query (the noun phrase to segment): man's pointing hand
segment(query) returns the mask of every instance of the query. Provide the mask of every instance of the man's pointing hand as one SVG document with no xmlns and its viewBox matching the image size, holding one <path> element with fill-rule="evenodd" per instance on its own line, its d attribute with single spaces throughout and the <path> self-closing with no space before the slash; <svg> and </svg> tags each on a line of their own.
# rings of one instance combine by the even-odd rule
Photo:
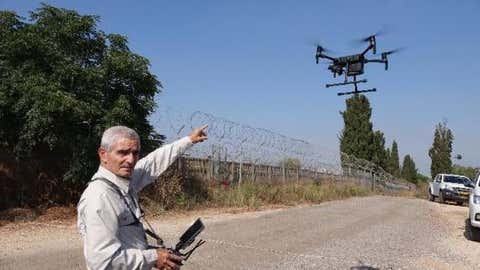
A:
<svg viewBox="0 0 480 270">
<path fill-rule="evenodd" d="M 194 143 L 202 142 L 205 140 L 207 140 L 207 135 L 205 131 L 208 126 L 209 125 L 203 125 L 203 126 L 192 131 L 189 136 L 193 144 Z"/>
</svg>

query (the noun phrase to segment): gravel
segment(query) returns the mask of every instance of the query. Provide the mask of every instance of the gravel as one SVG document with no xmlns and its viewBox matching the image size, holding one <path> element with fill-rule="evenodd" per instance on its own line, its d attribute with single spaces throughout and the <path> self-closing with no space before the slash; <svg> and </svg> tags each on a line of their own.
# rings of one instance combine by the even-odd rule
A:
<svg viewBox="0 0 480 270">
<path fill-rule="evenodd" d="M 195 252 L 182 269 L 346 269 L 356 270 L 393 269 L 480 269 L 480 243 L 469 241 L 464 234 L 468 208 L 464 207 L 429 202 L 425 200 L 383 196 L 374 196 L 323 203 L 319 205 L 236 214 L 203 212 L 181 217 L 163 217 L 152 222 L 157 231 L 164 236 L 167 244 L 173 245 L 178 237 L 198 215 L 202 216 L 207 228 L 201 236 L 208 241 Z M 4 248 L 0 254 L 0 269 L 85 269 L 82 253 L 81 242 L 73 224 L 64 226 L 27 223 L 23 225 L 8 225 L 0 228 L 0 242 Z"/>
</svg>

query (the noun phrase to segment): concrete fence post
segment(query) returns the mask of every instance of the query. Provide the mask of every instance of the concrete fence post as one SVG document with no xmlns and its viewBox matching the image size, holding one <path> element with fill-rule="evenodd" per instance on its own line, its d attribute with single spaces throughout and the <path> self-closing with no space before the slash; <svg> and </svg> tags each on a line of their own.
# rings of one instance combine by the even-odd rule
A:
<svg viewBox="0 0 480 270">
<path fill-rule="evenodd" d="M 255 182 L 256 180 L 256 168 L 254 162 L 252 165 L 252 182 Z"/>
<path fill-rule="evenodd" d="M 372 189 L 372 191 L 375 191 L 375 174 L 373 170 L 371 172 Z"/>
<path fill-rule="evenodd" d="M 242 160 L 239 165 L 239 182 L 237 183 L 241 184 L 243 179 L 242 178 L 243 162 Z"/>
</svg>

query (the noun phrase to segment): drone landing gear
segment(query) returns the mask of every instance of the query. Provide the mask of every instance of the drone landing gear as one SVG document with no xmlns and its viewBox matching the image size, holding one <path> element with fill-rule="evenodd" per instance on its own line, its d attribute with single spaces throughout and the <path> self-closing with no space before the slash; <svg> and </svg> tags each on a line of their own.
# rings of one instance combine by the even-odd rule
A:
<svg viewBox="0 0 480 270">
<path fill-rule="evenodd" d="M 340 92 L 336 94 L 339 96 L 352 94 L 356 94 L 368 92 L 375 92 L 376 90 L 376 88 L 372 88 L 372 89 L 361 90 L 357 90 L 348 92 Z"/>
<path fill-rule="evenodd" d="M 362 80 L 354 81 L 339 83 L 327 84 L 326 83 L 326 88 L 337 86 L 347 85 L 351 84 L 355 84 L 355 85 L 359 83 L 365 83 L 368 81 L 365 79 Z"/>
<path fill-rule="evenodd" d="M 353 91 L 345 92 L 340 92 L 336 94 L 339 96 L 352 94 L 356 94 L 370 92 L 375 92 L 376 90 L 376 88 L 361 90 L 358 89 L 358 84 L 361 83 L 366 83 L 367 81 L 366 79 L 358 80 L 356 80 L 356 76 L 353 76 L 353 81 L 346 81 L 342 83 L 326 84 L 326 88 L 338 86 L 354 84 L 354 89 Z"/>
</svg>

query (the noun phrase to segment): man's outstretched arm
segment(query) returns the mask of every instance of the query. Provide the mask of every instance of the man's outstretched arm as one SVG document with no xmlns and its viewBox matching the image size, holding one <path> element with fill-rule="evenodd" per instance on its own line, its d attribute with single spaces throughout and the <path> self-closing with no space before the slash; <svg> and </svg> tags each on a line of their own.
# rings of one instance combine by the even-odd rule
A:
<svg viewBox="0 0 480 270">
<path fill-rule="evenodd" d="M 137 162 L 131 181 L 131 185 L 137 193 L 144 187 L 152 182 L 156 179 L 182 154 L 190 147 L 194 144 L 205 141 L 207 138 L 206 132 L 207 124 L 194 130 L 187 136 L 172 143 L 163 146 L 155 150 Z"/>
</svg>

